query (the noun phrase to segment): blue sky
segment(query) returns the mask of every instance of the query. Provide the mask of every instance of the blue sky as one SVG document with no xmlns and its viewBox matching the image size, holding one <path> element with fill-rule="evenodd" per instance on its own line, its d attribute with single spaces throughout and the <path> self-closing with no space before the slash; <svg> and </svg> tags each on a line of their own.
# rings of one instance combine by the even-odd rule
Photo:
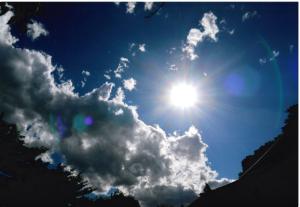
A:
<svg viewBox="0 0 300 207">
<path fill-rule="evenodd" d="M 65 165 L 81 172 L 97 190 L 95 196 L 117 189 L 138 199 L 142 207 L 151 207 L 163 203 L 176 206 L 190 203 L 200 194 L 207 182 L 213 189 L 234 181 L 241 170 L 241 161 L 254 150 L 280 133 L 286 117 L 286 108 L 298 103 L 298 3 L 156 3 L 132 3 L 43 3 L 35 5 L 30 3 L 27 7 L 20 3 L 1 4 L 0 17 L 0 111 L 4 111 L 7 122 L 16 123 L 28 147 L 45 147 L 49 149 L 39 157 L 53 167 L 61 160 Z"/>
<path fill-rule="evenodd" d="M 241 167 L 241 160 L 255 149 L 278 134 L 285 118 L 285 110 L 298 101 L 298 20 L 297 3 L 166 3 L 152 18 L 144 19 L 148 12 L 144 10 L 144 4 L 138 2 L 133 13 L 126 13 L 126 6 L 124 2 L 117 6 L 113 3 L 48 3 L 43 5 L 43 14 L 35 19 L 41 22 L 50 34 L 33 42 L 24 34 L 19 34 L 17 46 L 41 50 L 51 54 L 55 64 L 63 66 L 65 78 L 73 80 L 76 92 L 83 94 L 107 81 L 113 82 L 120 87 L 123 82 L 110 73 L 111 81 L 103 76 L 107 70 L 115 70 L 121 57 L 129 58 L 129 67 L 123 75 L 123 79 L 134 78 L 137 82 L 136 88 L 126 94 L 126 102 L 138 106 L 139 117 L 148 124 L 157 124 L 168 133 L 175 131 L 183 132 L 193 125 L 198 128 L 204 141 L 208 146 L 207 155 L 212 167 L 223 177 L 236 179 Z M 175 81 L 184 81 L 201 85 L 201 93 L 208 101 L 190 110 L 183 111 L 169 107 L 161 97 Z M 198 56 L 194 61 L 184 57 L 182 49 L 187 40 L 187 36 L 191 28 L 203 29 L 198 23 L 206 12 L 211 12 L 217 17 L 216 24 L 219 29 L 216 42 L 208 37 L 198 43 L 195 52 Z M 89 71 L 91 75 L 87 77 L 85 86 L 81 87 L 83 69 Z M 137 45 L 145 44 L 145 52 L 139 51 Z M 177 71 L 170 70 L 170 65 L 176 65 Z M 136 46 L 130 50 L 132 42 Z"/>
</svg>

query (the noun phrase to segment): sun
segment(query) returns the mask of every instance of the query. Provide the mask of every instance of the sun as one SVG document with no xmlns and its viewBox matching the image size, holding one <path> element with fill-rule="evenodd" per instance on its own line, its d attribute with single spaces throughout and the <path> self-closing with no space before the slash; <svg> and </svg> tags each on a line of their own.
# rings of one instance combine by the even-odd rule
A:
<svg viewBox="0 0 300 207">
<path fill-rule="evenodd" d="M 182 83 L 178 83 L 172 86 L 169 95 L 169 100 L 171 104 L 172 105 L 178 108 L 183 109 L 187 109 L 192 107 L 195 106 L 198 100 L 198 96 L 196 88 L 191 84 L 190 84 L 183 82 Z"/>
</svg>

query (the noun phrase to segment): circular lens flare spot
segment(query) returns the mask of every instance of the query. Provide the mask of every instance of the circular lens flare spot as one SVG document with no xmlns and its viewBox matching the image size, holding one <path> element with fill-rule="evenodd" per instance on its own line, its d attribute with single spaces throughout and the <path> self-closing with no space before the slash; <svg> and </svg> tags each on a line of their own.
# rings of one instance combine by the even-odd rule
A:
<svg viewBox="0 0 300 207">
<path fill-rule="evenodd" d="M 89 125 L 88 126 L 93 124 L 93 118 L 90 116 L 86 116 L 88 117 L 85 117 L 84 121 L 85 125 Z"/>
</svg>

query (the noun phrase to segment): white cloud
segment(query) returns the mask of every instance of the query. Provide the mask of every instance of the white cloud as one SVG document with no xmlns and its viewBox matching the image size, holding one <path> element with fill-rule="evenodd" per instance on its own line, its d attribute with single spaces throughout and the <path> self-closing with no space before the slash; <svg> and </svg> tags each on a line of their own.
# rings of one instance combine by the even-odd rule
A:
<svg viewBox="0 0 300 207">
<path fill-rule="evenodd" d="M 126 70 L 125 69 L 129 67 L 129 60 L 127 58 L 121 57 L 119 63 L 117 67 L 114 71 L 115 76 L 116 78 L 120 78 L 122 77 L 122 73 Z"/>
<path fill-rule="evenodd" d="M 130 43 L 129 46 L 129 51 L 132 51 L 136 45 L 135 43 Z"/>
<path fill-rule="evenodd" d="M 134 56 L 138 53 L 136 52 L 144 52 L 142 53 L 146 52 L 146 44 L 144 43 L 139 44 L 135 43 L 131 43 L 130 42 L 129 47 L 128 51 L 132 54 L 130 55 Z"/>
<path fill-rule="evenodd" d="M 120 87 L 118 87 L 115 97 L 111 100 L 113 101 L 120 104 L 124 104 L 123 103 L 125 99 L 125 95 L 123 89 Z"/>
<path fill-rule="evenodd" d="M 198 43 L 203 41 L 205 37 L 206 38 L 212 39 L 215 43 L 217 40 L 217 35 L 219 31 L 219 29 L 216 23 L 217 17 L 216 17 L 212 12 L 204 13 L 204 15 L 199 23 L 203 28 L 203 32 L 199 29 L 195 28 L 190 29 L 189 33 L 187 37 L 187 43 L 183 46 L 182 50 L 187 56 L 190 60 L 195 60 L 198 56 L 195 52 L 195 48 L 197 47 Z"/>
<path fill-rule="evenodd" d="M 90 76 L 90 72 L 86 70 L 84 70 L 82 71 L 83 79 L 82 81 L 81 79 L 81 86 L 82 88 L 85 87 L 87 81 L 87 77 Z"/>
<path fill-rule="evenodd" d="M 220 24 L 226 24 L 227 23 L 225 19 L 223 18 L 220 22 Z"/>
<path fill-rule="evenodd" d="M 144 10 L 147 11 L 149 11 L 153 8 L 154 2 L 145 2 L 144 6 Z"/>
<path fill-rule="evenodd" d="M 242 17 L 242 20 L 243 22 L 252 18 L 256 16 L 257 15 L 257 11 L 252 11 L 254 12 L 245 12 Z"/>
<path fill-rule="evenodd" d="M 28 23 L 27 26 L 27 36 L 31 38 L 33 41 L 40 37 L 41 36 L 46 36 L 50 33 L 45 29 L 43 24 L 34 20 L 31 20 L 31 23 Z"/>
<path fill-rule="evenodd" d="M 211 12 L 207 12 L 209 13 L 205 13 L 200 23 L 204 28 L 204 36 L 206 36 L 214 40 L 215 41 L 217 41 L 217 37 L 216 36 L 219 31 L 219 29 L 216 23 L 217 17 Z"/>
<path fill-rule="evenodd" d="M 182 50 L 185 54 L 186 52 L 187 58 L 189 58 L 191 60 L 195 60 L 195 59 L 199 57 L 197 56 L 199 55 L 195 54 L 195 46 L 194 46 L 190 44 L 186 45 L 182 48 Z"/>
<path fill-rule="evenodd" d="M 109 80 L 111 79 L 110 75 L 106 74 L 104 74 L 104 77 Z"/>
<path fill-rule="evenodd" d="M 119 110 L 115 111 L 115 115 L 118 116 L 123 114 L 125 112 L 121 109 L 117 109 Z"/>
<path fill-rule="evenodd" d="M 269 58 L 268 59 L 266 58 L 259 58 L 259 62 L 261 65 L 265 64 L 269 61 L 270 62 L 276 60 L 277 57 L 279 56 L 280 52 L 275 50 L 273 50 Z"/>
<path fill-rule="evenodd" d="M 228 32 L 231 36 L 232 35 L 235 33 L 235 29 L 231 29 L 233 30 L 228 30 Z"/>
<path fill-rule="evenodd" d="M 203 38 L 203 37 L 205 34 L 205 33 L 200 31 L 199 29 L 193 28 L 192 29 L 191 28 L 187 37 L 187 43 L 193 46 L 197 46 L 198 42 L 202 42 Z"/>
<path fill-rule="evenodd" d="M 277 51 L 273 50 L 272 53 L 271 58 L 270 56 L 269 61 L 272 61 L 276 59 L 279 55 L 280 54 L 279 51 Z"/>
<path fill-rule="evenodd" d="M 178 66 L 177 68 L 176 64 L 169 64 L 169 65 L 168 69 L 172 71 L 177 71 L 178 70 Z"/>
<path fill-rule="evenodd" d="M 9 11 L 7 12 L 1 16 L 0 17 L 0 41 L 5 43 L 6 44 L 11 45 L 17 42 L 19 40 L 16 37 L 12 36 L 10 32 L 11 30 L 10 25 L 9 27 L 8 22 L 14 15 L 15 14 L 11 11 Z"/>
<path fill-rule="evenodd" d="M 136 2 L 128 2 L 126 5 L 126 13 L 128 13 L 133 14 L 136 6 Z"/>
<path fill-rule="evenodd" d="M 131 78 L 129 79 L 123 80 L 123 84 L 124 88 L 130 91 L 131 91 L 136 87 L 137 81 L 135 79 Z"/>
<path fill-rule="evenodd" d="M 164 130 L 159 127 L 146 124 L 139 118 L 136 106 L 127 105 L 124 101 L 125 97 L 122 87 L 117 89 L 116 95 L 112 98 L 112 90 L 115 85 L 107 82 L 81 96 L 74 92 L 73 82 L 69 80 L 57 84 L 52 73 L 59 69 L 52 62 L 52 57 L 44 52 L 14 47 L 13 42 L 7 40 L 12 38 L 9 26 L 4 24 L 7 32 L 0 33 L 0 64 L 1 72 L 0 81 L 1 95 L 6 98 L 0 102 L 0 111 L 5 112 L 5 119 L 10 122 L 17 123 L 21 133 L 25 135 L 26 145 L 30 147 L 41 146 L 47 147 L 49 151 L 61 153 L 65 157 L 67 166 L 72 166 L 82 173 L 85 178 L 100 191 L 104 191 L 113 186 L 117 187 L 126 193 L 131 194 L 141 201 L 142 206 L 150 207 L 162 202 L 181 204 L 190 203 L 202 189 L 206 183 L 216 181 L 218 174 L 209 166 L 206 151 L 207 147 L 197 129 L 193 127 L 183 134 L 167 135 Z M 121 57 L 120 62 L 129 63 L 128 59 Z M 4 17 L 0 16 L 0 20 Z"/>
<path fill-rule="evenodd" d="M 141 52 L 145 52 L 146 50 L 145 46 L 147 45 L 144 43 L 143 44 L 139 44 L 139 49 Z"/>
<path fill-rule="evenodd" d="M 260 64 L 262 65 L 266 63 L 267 62 L 266 58 L 260 58 L 259 61 Z"/>
<path fill-rule="evenodd" d="M 177 49 L 176 47 L 173 47 L 168 50 L 167 51 L 169 54 L 170 55 L 174 53 Z"/>
<path fill-rule="evenodd" d="M 81 86 L 82 88 L 85 87 L 86 82 L 85 81 L 81 81 Z"/>
<path fill-rule="evenodd" d="M 86 70 L 83 70 L 82 73 L 82 75 L 86 76 L 90 76 L 90 72 Z"/>
<path fill-rule="evenodd" d="M 59 67 L 58 66 L 57 71 L 59 78 L 59 80 L 62 81 L 64 74 L 64 68 L 63 67 Z"/>
<path fill-rule="evenodd" d="M 224 32 L 222 31 L 229 33 L 227 34 L 233 35 L 235 33 L 235 29 L 232 29 L 228 28 L 227 23 L 227 21 L 223 18 L 220 22 L 221 30 L 219 31 L 221 31 Z"/>
<path fill-rule="evenodd" d="M 233 182 L 236 180 L 233 179 L 222 178 L 218 180 L 217 179 L 209 182 L 208 183 L 211 189 L 215 189 L 223 186 Z"/>
</svg>

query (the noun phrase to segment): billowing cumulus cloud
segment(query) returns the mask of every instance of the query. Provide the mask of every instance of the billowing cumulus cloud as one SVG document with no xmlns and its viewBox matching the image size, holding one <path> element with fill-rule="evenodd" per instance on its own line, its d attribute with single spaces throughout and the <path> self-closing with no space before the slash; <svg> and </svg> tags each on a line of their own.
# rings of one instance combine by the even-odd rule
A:
<svg viewBox="0 0 300 207">
<path fill-rule="evenodd" d="M 124 88 L 130 91 L 132 91 L 135 87 L 137 83 L 137 81 L 135 79 L 131 78 L 129 79 L 123 80 L 123 84 Z"/>
<path fill-rule="evenodd" d="M 31 38 L 33 41 L 40 37 L 41 36 L 46 36 L 50 33 L 45 29 L 43 24 L 34 20 L 31 20 L 31 22 L 27 24 L 27 36 Z"/>
<path fill-rule="evenodd" d="M 114 91 L 115 84 L 107 82 L 81 96 L 74 92 L 73 82 L 68 80 L 57 83 L 54 78 L 54 72 L 59 69 L 52 64 L 52 57 L 46 53 L 29 49 L 16 48 L 8 24 L 7 13 L 0 17 L 0 68 L 1 72 L 0 81 L 0 111 L 4 111 L 6 120 L 17 124 L 25 138 L 26 145 L 30 147 L 41 146 L 49 147 L 49 152 L 56 152 L 62 155 L 67 165 L 74 167 L 83 173 L 87 180 L 101 191 L 106 191 L 113 185 L 126 193 L 130 193 L 140 200 L 143 206 L 151 207 L 159 203 L 182 204 L 191 202 L 202 189 L 206 183 L 219 182 L 215 179 L 218 175 L 208 164 L 206 153 L 207 146 L 196 128 L 192 126 L 184 134 L 168 135 L 160 127 L 146 124 L 138 116 L 137 107 L 124 103 L 125 95 L 121 87 Z M 127 58 L 120 58 L 123 65 L 128 63 Z M 49 155 L 46 160 L 50 160 Z"/>
<path fill-rule="evenodd" d="M 199 55 L 195 54 L 195 49 L 199 43 L 200 42 L 201 42 L 206 38 L 213 40 L 215 43 L 217 40 L 217 35 L 219 31 L 219 29 L 216 22 L 217 18 L 212 12 L 207 12 L 209 13 L 204 13 L 204 14 L 199 24 L 203 27 L 203 28 L 202 32 L 199 28 L 191 28 L 187 37 L 187 41 L 185 45 L 183 46 L 182 50 L 187 56 L 190 60 L 193 60 L 197 58 L 198 56 Z"/>
</svg>

